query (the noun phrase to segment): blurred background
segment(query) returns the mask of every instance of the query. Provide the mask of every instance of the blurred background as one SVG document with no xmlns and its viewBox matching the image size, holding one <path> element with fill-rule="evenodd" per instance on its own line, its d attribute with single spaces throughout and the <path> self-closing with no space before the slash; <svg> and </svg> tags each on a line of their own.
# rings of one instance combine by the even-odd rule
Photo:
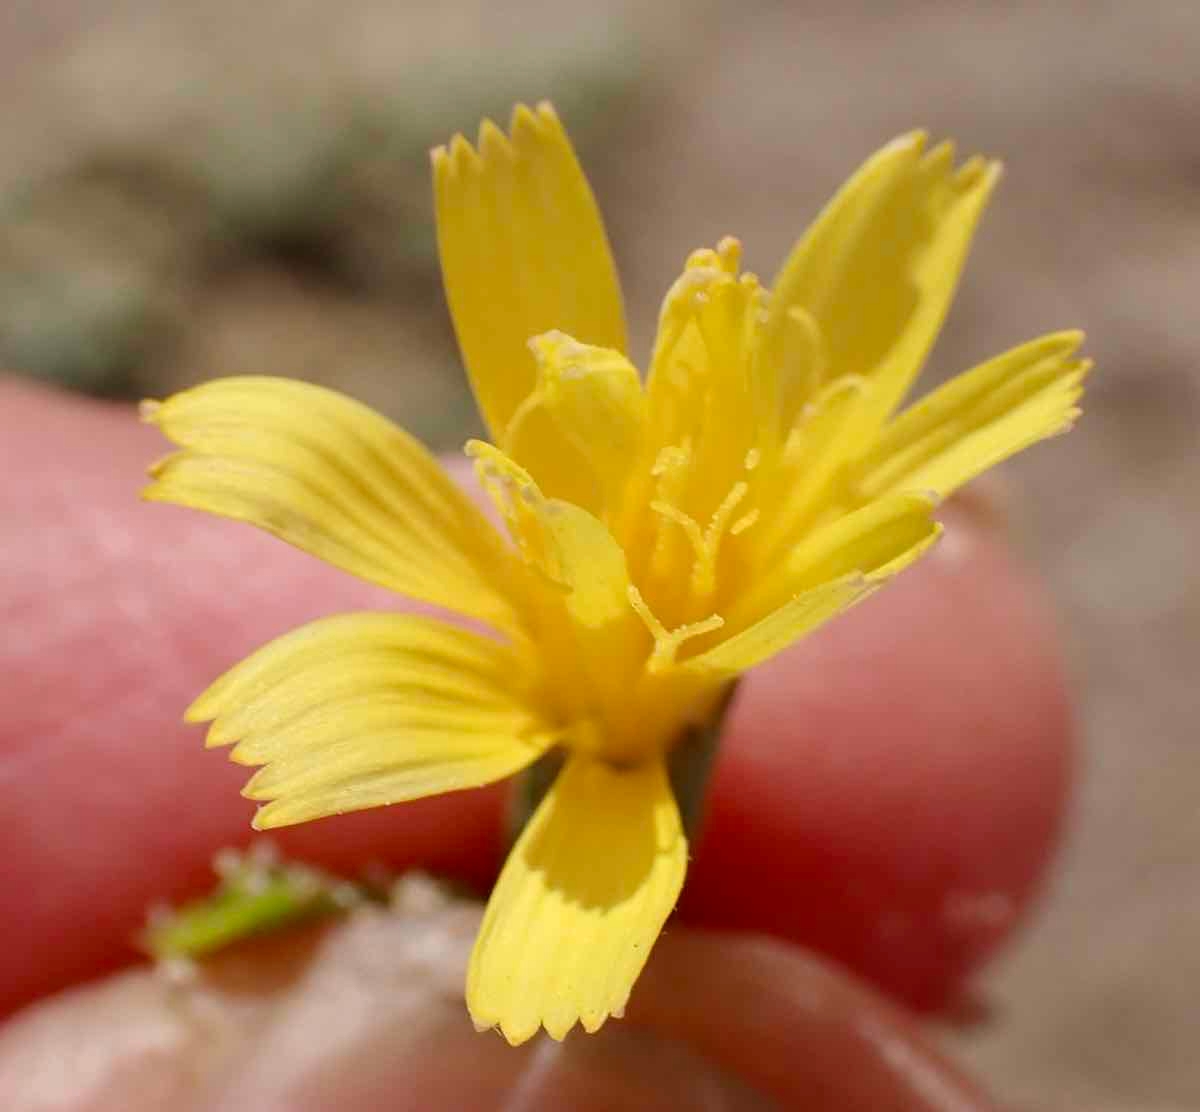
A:
<svg viewBox="0 0 1200 1112">
<path fill-rule="evenodd" d="M 1065 850 L 1034 923 L 982 981 L 989 1018 L 944 1038 L 1012 1102 L 1147 1107 L 1194 1102 L 1200 1094 L 1200 768 L 1197 648 L 1200 643 L 1200 328 L 1200 4 L 1190 1 L 1022 3 L 632 3 L 442 0 L 436 5 L 358 0 L 157 0 L 6 0 L 0 21 L 0 366 L 91 393 L 134 399 L 220 374 L 273 373 L 331 384 L 379 406 L 437 448 L 454 448 L 477 429 L 441 296 L 431 222 L 427 149 L 490 112 L 503 122 L 514 99 L 552 98 L 574 134 L 604 210 L 624 280 L 636 352 L 645 357 L 659 300 L 689 250 L 731 232 L 744 240 L 749 267 L 769 276 L 806 222 L 858 161 L 890 136 L 918 124 L 1006 160 L 1008 174 L 983 230 L 927 382 L 1047 330 L 1082 325 L 1098 367 L 1075 435 L 1006 467 L 1015 540 L 1050 579 L 1064 620 L 1085 737 L 1081 785 Z"/>
</svg>

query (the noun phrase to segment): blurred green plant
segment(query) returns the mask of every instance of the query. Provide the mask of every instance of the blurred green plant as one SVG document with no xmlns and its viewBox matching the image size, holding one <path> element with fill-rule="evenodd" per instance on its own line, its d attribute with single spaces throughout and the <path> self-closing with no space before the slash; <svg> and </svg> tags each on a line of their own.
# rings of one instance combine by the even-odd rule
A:
<svg viewBox="0 0 1200 1112">
<path fill-rule="evenodd" d="M 356 884 L 340 880 L 311 867 L 281 861 L 270 843 L 263 841 L 246 853 L 231 849 L 220 851 L 213 861 L 220 882 L 210 894 L 175 909 L 162 907 L 152 911 L 141 937 L 142 947 L 158 960 L 199 958 L 226 948 L 248 938 L 274 932 L 346 912 L 366 900 L 387 902 L 387 889 L 381 885 Z"/>
</svg>

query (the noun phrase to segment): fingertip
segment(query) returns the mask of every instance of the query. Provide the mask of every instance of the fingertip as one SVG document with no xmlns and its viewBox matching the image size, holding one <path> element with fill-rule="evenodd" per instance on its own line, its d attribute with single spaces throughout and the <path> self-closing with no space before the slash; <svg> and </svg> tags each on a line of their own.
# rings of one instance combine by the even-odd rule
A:
<svg viewBox="0 0 1200 1112">
<path fill-rule="evenodd" d="M 513 1049 L 496 1032 L 472 1030 L 460 991 L 481 908 L 454 902 L 414 877 L 414 895 L 353 911 L 334 927 L 261 938 L 211 958 L 181 977 L 162 969 L 133 971 L 44 1001 L 0 1030 L 0 1088 L 22 1107 L 46 1104 L 114 1108 L 139 1107 L 151 1091 L 170 1107 L 391 1108 L 402 1092 L 406 1107 L 547 1109 L 680 1108 L 844 1108 L 926 1112 L 981 1112 L 994 1106 L 928 1043 L 912 1020 L 849 977 L 785 944 L 762 938 L 672 929 L 658 944 L 632 999 L 627 1019 L 609 1021 L 593 1036 L 576 1029 L 561 1043 L 542 1036 Z M 61 1068 L 86 1045 L 87 1070 Z"/>
<path fill-rule="evenodd" d="M 712 1063 L 788 1108 L 894 1109 L 898 1112 L 935 1112 L 952 1108 L 967 1112 L 985 1112 L 995 1105 L 927 1042 L 914 1021 L 852 977 L 800 949 L 761 935 L 676 930 L 657 948 L 632 1003 L 630 1022 L 649 1026 L 687 1044 Z M 733 1006 L 740 999 L 754 1002 L 749 1008 Z"/>
<path fill-rule="evenodd" d="M 188 705 L 206 685 L 260 644 L 309 620 L 342 610 L 395 606 L 396 600 L 263 535 L 183 508 L 142 504 L 135 497 L 146 462 L 162 451 L 161 437 L 127 407 L 91 402 L 9 381 L 0 384 L 5 425 L 0 465 L 12 480 L 0 485 L 0 519 L 16 531 L 21 543 L 0 547 L 0 706 L 0 769 L 6 805 L 0 809 L 0 843 L 6 851 L 0 918 L 10 929 L 0 957 L 0 1013 L 37 995 L 129 961 L 146 909 L 157 901 L 185 898 L 211 885 L 210 857 L 221 846 L 244 845 L 251 837 L 252 804 L 239 797 L 248 772 L 204 746 L 204 729 L 180 721 Z M 353 875 L 372 860 L 401 868 L 419 863 L 482 884 L 495 867 L 502 804 L 500 793 L 483 791 L 331 819 L 271 835 L 286 853 Z"/>
<path fill-rule="evenodd" d="M 933 554 L 863 606 L 747 678 L 731 717 L 712 785 L 710 812 L 685 889 L 683 911 L 694 922 L 769 932 L 820 949 L 906 1000 L 924 1006 L 940 1005 L 1014 928 L 1035 892 L 1061 823 L 1071 772 L 1070 718 L 1049 608 L 994 528 L 976 514 L 958 512 Z M 324 613 L 394 604 L 394 600 L 260 534 L 178 508 L 146 505 L 134 499 L 146 462 L 162 451 L 161 438 L 127 410 L 3 384 L 6 425 L 0 461 L 19 481 L 0 487 L 0 518 L 20 524 L 23 542 L 0 550 L 0 582 L 21 585 L 0 598 L 8 636 L 0 644 L 0 699 L 9 710 L 0 732 L 9 804 L 0 814 L 0 843 L 13 847 L 0 913 L 14 931 L 0 959 L 0 1009 L 126 960 L 146 906 L 203 887 L 212 850 L 249 839 L 252 806 L 237 795 L 247 773 L 203 746 L 203 731 L 178 722 L 181 712 L 206 684 L 267 639 Z M 279 832 L 286 853 L 351 874 L 373 858 L 401 866 L 417 863 L 486 884 L 498 857 L 503 789 L 490 789 L 327 820 Z"/>
<path fill-rule="evenodd" d="M 691 922 L 764 931 L 815 947 L 915 1006 L 930 1008 L 946 1005 L 973 970 L 1016 928 L 1038 886 L 1058 836 L 1069 792 L 1072 757 L 1071 719 L 1055 631 L 1046 599 L 1009 551 L 1002 532 L 974 509 L 950 511 L 946 539 L 930 557 L 870 601 L 746 678 L 733 711 L 712 784 L 711 804 L 682 908 Z"/>
</svg>

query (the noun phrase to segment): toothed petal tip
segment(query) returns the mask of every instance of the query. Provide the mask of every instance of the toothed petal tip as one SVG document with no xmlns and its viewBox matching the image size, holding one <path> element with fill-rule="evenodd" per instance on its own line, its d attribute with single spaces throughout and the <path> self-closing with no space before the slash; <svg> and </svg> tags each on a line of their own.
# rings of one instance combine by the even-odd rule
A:
<svg viewBox="0 0 1200 1112">
<path fill-rule="evenodd" d="M 624 1007 L 614 1008 L 611 1012 L 598 1015 L 585 1015 L 580 1017 L 580 1022 L 585 1031 L 589 1034 L 596 1034 L 609 1018 L 620 1019 L 624 1014 Z"/>
<path fill-rule="evenodd" d="M 503 149 L 508 147 L 508 139 L 503 130 L 489 117 L 484 117 L 479 126 L 477 134 L 477 147 L 482 153 L 488 147 L 495 147 Z"/>
<path fill-rule="evenodd" d="M 557 1042 L 563 1042 L 580 1020 L 572 1017 L 568 1020 L 561 1020 L 557 1021 L 544 1017 L 542 1026 L 548 1037 Z M 590 1027 L 585 1020 L 582 1025 L 590 1033 L 594 1033 L 600 1026 Z"/>
<path fill-rule="evenodd" d="M 271 801 L 271 796 L 255 786 L 255 776 L 240 789 L 240 793 L 243 798 L 257 802 L 267 803 Z M 261 811 L 257 813 L 261 815 Z"/>
<path fill-rule="evenodd" d="M 459 173 L 476 170 L 479 163 L 479 157 L 474 147 L 463 134 L 460 132 L 453 135 L 449 143 L 449 157 L 451 168 L 454 172 Z"/>
<path fill-rule="evenodd" d="M 876 152 L 876 156 L 885 158 L 891 155 L 903 153 L 916 156 L 920 156 L 927 146 L 929 139 L 929 132 L 923 128 L 915 128 L 896 136 L 886 143 Z"/>
<path fill-rule="evenodd" d="M 203 700 L 197 700 L 184 711 L 182 718 L 183 722 L 190 725 L 202 724 L 210 721 L 216 717 L 216 713 L 208 708 Z M 212 744 L 222 744 L 222 742 L 216 742 Z"/>
<path fill-rule="evenodd" d="M 537 115 L 533 109 L 523 102 L 518 102 L 513 108 L 510 118 L 510 133 L 514 134 L 521 128 L 536 129 L 538 120 Z"/>
</svg>

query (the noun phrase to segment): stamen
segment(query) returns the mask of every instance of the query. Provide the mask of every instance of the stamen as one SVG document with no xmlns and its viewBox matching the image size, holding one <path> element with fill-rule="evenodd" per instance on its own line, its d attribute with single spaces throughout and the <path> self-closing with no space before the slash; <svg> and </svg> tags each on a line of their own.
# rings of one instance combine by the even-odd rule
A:
<svg viewBox="0 0 1200 1112">
<path fill-rule="evenodd" d="M 644 623 L 653 638 L 657 642 L 669 639 L 670 634 L 650 609 L 637 587 L 631 584 L 627 589 L 627 593 L 631 606 Z"/>
<path fill-rule="evenodd" d="M 706 542 L 706 538 L 698 523 L 691 517 L 672 504 L 661 500 L 651 501 L 649 508 L 663 517 L 680 525 L 693 548 L 697 562 L 704 557 Z"/>
<path fill-rule="evenodd" d="M 693 570 L 692 589 L 695 594 L 702 597 L 710 595 L 715 588 L 717 564 L 721 541 L 733 512 L 748 492 L 749 488 L 747 482 L 739 480 L 730 490 L 711 518 L 703 537 L 702 547 Z"/>
<path fill-rule="evenodd" d="M 716 530 L 723 531 L 729 516 L 745 496 L 749 489 L 748 484 L 740 479 L 730 490 L 711 518 L 706 537 L 711 537 Z"/>
<path fill-rule="evenodd" d="M 749 484 L 742 479 L 735 483 L 711 517 L 707 527 L 703 531 L 697 521 L 663 496 L 648 504 L 651 510 L 682 528 L 693 552 L 693 569 L 689 587 L 692 595 L 704 599 L 715 591 L 721 541 L 726 531 L 735 536 L 749 528 L 758 520 L 759 511 L 754 508 L 730 524 L 733 513 L 749 491 Z M 677 449 L 662 449 L 652 470 L 652 474 L 669 476 L 678 473 L 675 468 L 687 462 L 688 457 Z M 748 471 L 759 464 L 759 454 L 755 448 L 747 453 L 746 462 Z M 659 488 L 660 495 L 664 494 L 664 483 L 660 481 Z"/>
<path fill-rule="evenodd" d="M 721 615 L 713 614 L 700 621 L 683 625 L 669 632 L 650 609 L 636 586 L 629 585 L 627 593 L 631 606 L 644 623 L 656 643 L 646 667 L 651 673 L 664 671 L 673 664 L 679 647 L 687 640 L 722 628 L 725 623 Z"/>
</svg>

